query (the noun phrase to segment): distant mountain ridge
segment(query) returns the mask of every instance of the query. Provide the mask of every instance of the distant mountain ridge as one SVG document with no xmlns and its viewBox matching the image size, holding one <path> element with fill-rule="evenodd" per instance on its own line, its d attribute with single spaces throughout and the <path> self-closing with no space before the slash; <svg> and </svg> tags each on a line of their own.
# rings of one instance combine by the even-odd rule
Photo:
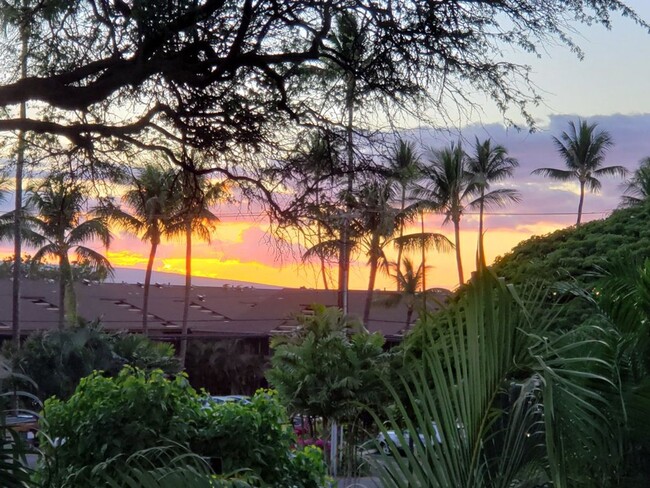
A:
<svg viewBox="0 0 650 488">
<path fill-rule="evenodd" d="M 269 289 L 281 289 L 282 287 L 272 285 L 248 282 L 236 280 L 207 278 L 206 277 L 192 276 L 192 284 L 198 286 L 205 286 L 220 287 L 225 285 L 238 286 L 252 286 L 256 288 Z M 145 269 L 119 268 L 114 268 L 114 276 L 107 279 L 106 283 L 143 283 L 145 278 Z M 156 283 L 174 285 L 184 285 L 185 281 L 185 276 L 180 274 L 152 271 L 152 284 Z"/>
</svg>

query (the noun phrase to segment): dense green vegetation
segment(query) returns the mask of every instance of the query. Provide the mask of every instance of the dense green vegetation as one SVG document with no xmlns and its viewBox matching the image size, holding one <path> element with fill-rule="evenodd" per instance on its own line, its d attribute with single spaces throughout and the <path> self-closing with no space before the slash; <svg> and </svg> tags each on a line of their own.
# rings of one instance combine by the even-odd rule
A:
<svg viewBox="0 0 650 488">
<path fill-rule="evenodd" d="M 55 396 L 61 399 L 67 399 L 75 390 L 81 379 L 96 371 L 102 371 L 107 375 L 116 375 L 126 364 L 146 370 L 161 369 L 170 375 L 180 371 L 178 360 L 174 358 L 174 349 L 171 344 L 154 342 L 143 336 L 105 332 L 98 323 L 84 323 L 79 326 L 53 331 L 36 332 L 27 339 L 19 351 L 9 351 L 14 369 L 24 374 L 34 382 L 37 396 L 42 400 Z"/>
<path fill-rule="evenodd" d="M 642 264 L 645 259 L 650 257 L 650 203 L 629 208 L 616 210 L 608 218 L 583 224 L 578 227 L 571 227 L 559 230 L 547 235 L 534 237 L 519 244 L 510 252 L 496 259 L 491 268 L 497 275 L 512 283 L 523 283 L 533 280 L 542 280 L 550 282 L 561 280 L 575 280 L 587 286 L 595 281 L 591 274 L 594 270 L 594 266 L 601 265 L 608 261 L 626 261 L 630 266 Z"/>
<path fill-rule="evenodd" d="M 39 473 L 46 486 L 96 486 L 94 467 L 118 457 L 124 459 L 148 449 L 164 446 L 188 449 L 192 453 L 211 459 L 215 470 L 244 480 L 253 486 L 296 486 L 316 488 L 324 484 L 325 470 L 318 450 L 291 451 L 295 438 L 285 410 L 271 392 L 259 391 L 248 404 L 236 403 L 217 404 L 198 394 L 190 385 L 185 374 L 168 380 L 160 370 L 148 372 L 127 367 L 114 378 L 95 373 L 83 379 L 73 395 L 66 402 L 52 397 L 45 402 L 40 439 L 46 462 Z M 121 468 L 120 463 L 114 463 L 114 476 Z"/>
<path fill-rule="evenodd" d="M 446 310 L 421 320 L 400 351 L 403 366 L 394 380 L 386 383 L 393 400 L 374 417 L 385 434 L 389 428 L 397 433 L 398 441 L 388 441 L 396 462 L 379 463 L 386 487 L 441 486 L 503 487 L 643 487 L 650 480 L 647 414 L 650 409 L 650 384 L 647 379 L 650 363 L 650 332 L 647 328 L 650 266 L 641 268 L 614 266 L 598 278 L 600 293 L 593 295 L 575 290 L 591 311 L 586 321 L 562 328 L 566 304 L 553 299 L 553 291 L 544 285 L 512 287 L 488 274 L 473 279 L 458 300 Z M 409 435 L 413 446 L 398 457 L 398 444 L 406 447 Z"/>
</svg>

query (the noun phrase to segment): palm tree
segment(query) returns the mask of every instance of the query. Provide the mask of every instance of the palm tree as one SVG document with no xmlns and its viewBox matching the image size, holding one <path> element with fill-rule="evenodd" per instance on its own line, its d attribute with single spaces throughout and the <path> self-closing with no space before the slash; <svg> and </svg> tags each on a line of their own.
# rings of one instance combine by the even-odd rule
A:
<svg viewBox="0 0 650 488">
<path fill-rule="evenodd" d="M 112 238 L 105 219 L 100 217 L 84 218 L 84 208 L 87 198 L 83 187 L 61 174 L 52 174 L 39 186 L 28 189 L 27 206 L 36 209 L 36 215 L 28 215 L 27 219 L 38 237 L 34 239 L 41 245 L 32 258 L 33 263 L 37 264 L 47 257 L 53 257 L 59 261 L 59 328 L 64 328 L 66 315 L 70 325 L 76 323 L 76 300 L 73 283 L 72 269 L 69 257 L 70 252 L 74 251 L 78 259 L 86 260 L 97 269 L 102 267 L 110 271 L 112 267 L 109 261 L 97 251 L 83 245 L 87 241 L 98 239 L 107 248 Z"/>
<path fill-rule="evenodd" d="M 631 207 L 647 201 L 650 194 L 650 157 L 642 159 L 639 166 L 634 172 L 630 179 L 626 183 L 624 194 L 621 198 L 621 207 Z"/>
<path fill-rule="evenodd" d="M 396 266 L 397 275 L 395 276 L 397 287 L 397 292 L 393 292 L 383 300 L 384 305 L 391 307 L 403 302 L 405 303 L 407 310 L 405 326 L 404 330 L 408 330 L 410 326 L 414 312 L 420 296 L 423 296 L 426 292 L 421 290 L 425 272 L 424 262 L 420 264 L 416 270 L 414 264 L 410 259 L 405 257 L 401 266 Z M 426 309 L 425 302 L 422 309 Z"/>
<path fill-rule="evenodd" d="M 602 167 L 603 162 L 607 151 L 613 144 L 610 134 L 606 131 L 597 130 L 597 123 L 590 124 L 586 121 L 579 119 L 577 125 L 574 121 L 569 122 L 569 132 L 563 132 L 559 138 L 553 137 L 557 149 L 564 160 L 567 170 L 552 168 L 541 168 L 534 170 L 531 174 L 537 174 L 562 181 L 578 180 L 580 187 L 580 195 L 576 225 L 580 225 L 582 216 L 585 191 L 586 186 L 593 193 L 598 192 L 602 186 L 598 177 L 607 176 L 626 176 L 627 170 L 622 166 L 614 166 Z"/>
<path fill-rule="evenodd" d="M 506 148 L 500 145 L 493 145 L 490 139 L 480 142 L 477 137 L 475 141 L 474 152 L 468 159 L 468 172 L 472 179 L 473 184 L 478 194 L 479 214 L 478 260 L 483 269 L 486 265 L 485 261 L 483 228 L 484 224 L 484 208 L 492 205 L 503 206 L 511 202 L 520 202 L 520 193 L 512 189 L 496 189 L 488 192 L 492 183 L 499 182 L 512 177 L 514 170 L 518 165 L 518 161 L 514 158 L 508 156 Z"/>
<path fill-rule="evenodd" d="M 290 172 L 291 178 L 297 181 L 297 185 L 304 188 L 305 197 L 309 198 L 304 205 L 310 220 L 309 224 L 300 230 L 306 234 L 312 230 L 311 225 L 314 220 L 316 224 L 316 246 L 332 237 L 334 230 L 331 225 L 331 211 L 337 205 L 328 200 L 323 183 L 327 180 L 333 180 L 335 172 L 340 171 L 340 150 L 331 133 L 323 130 L 311 134 L 305 143 L 297 149 L 297 154 L 290 159 L 290 163 L 286 169 Z M 318 252 L 316 255 L 320 263 L 320 272 L 325 290 L 329 289 L 327 266 L 327 258 L 332 256 L 327 253 Z"/>
<path fill-rule="evenodd" d="M 405 214 L 408 188 L 421 174 L 421 164 L 419 156 L 416 151 L 413 143 L 399 139 L 393 150 L 389 163 L 389 167 L 392 179 L 396 182 L 400 190 L 400 209 L 399 236 L 396 242 L 398 253 L 396 262 L 398 266 L 402 263 L 402 254 L 404 249 L 403 240 L 405 224 L 411 216 L 410 214 Z"/>
<path fill-rule="evenodd" d="M 21 323 L 20 308 L 21 286 L 22 277 L 21 272 L 22 237 L 23 219 L 23 177 L 26 145 L 25 136 L 25 131 L 19 130 L 18 135 L 16 158 L 14 221 L 13 225 L 14 235 L 14 266 L 12 300 L 13 307 L 12 316 L 12 326 L 13 344 L 17 351 L 20 347 Z M 27 71 L 29 44 L 29 23 L 28 16 L 21 12 L 19 26 L 19 33 L 21 41 L 20 70 L 21 79 L 26 79 Z M 27 106 L 24 101 L 19 104 L 19 118 L 23 120 L 27 118 Z"/>
<path fill-rule="evenodd" d="M 392 194 L 390 184 L 385 184 L 375 182 L 365 185 L 360 194 L 360 215 L 353 225 L 356 229 L 356 233 L 365 236 L 367 247 L 370 267 L 368 287 L 364 308 L 363 319 L 364 325 L 368 322 L 378 268 L 382 259 L 387 267 L 388 263 L 383 252 L 384 246 L 395 232 L 396 212 L 389 204 Z"/>
<path fill-rule="evenodd" d="M 349 213 L 353 190 L 355 169 L 354 154 L 354 130 L 355 108 L 361 100 L 364 89 L 359 83 L 367 55 L 365 47 L 366 37 L 354 13 L 345 11 L 336 18 L 336 26 L 329 40 L 332 46 L 331 50 L 333 59 L 329 62 L 329 70 L 325 73 L 325 78 L 333 78 L 342 82 L 344 103 L 347 165 L 346 169 L 347 177 L 347 190 L 343 200 L 347 203 L 346 213 Z M 342 224 L 339 264 L 339 305 L 347 314 L 349 269 L 351 252 L 350 225 L 350 218 L 344 218 Z"/>
<path fill-rule="evenodd" d="M 187 349 L 187 338 L 190 300 L 190 293 L 192 285 L 192 240 L 194 235 L 205 241 L 210 242 L 211 234 L 214 230 L 218 219 L 216 215 L 210 211 L 210 207 L 225 197 L 226 187 L 224 183 L 211 183 L 203 174 L 192 169 L 194 162 L 192 160 L 191 165 L 183 168 L 180 175 L 181 183 L 181 204 L 180 209 L 173 222 L 168 228 L 170 235 L 180 235 L 184 237 L 186 246 L 185 255 L 185 285 L 181 340 L 179 355 L 182 368 L 184 366 Z"/>
<path fill-rule="evenodd" d="M 156 164 L 147 164 L 136 175 L 131 178 L 131 187 L 122 197 L 122 202 L 127 205 L 131 213 L 111 205 L 104 209 L 105 214 L 112 220 L 134 234 L 140 234 L 142 240 L 151 244 L 145 276 L 143 293 L 142 330 L 144 335 L 148 335 L 148 309 L 152 271 L 157 249 L 160 244 L 162 236 L 166 233 L 178 201 L 174 199 L 174 191 L 175 175 L 173 170 Z"/>
<path fill-rule="evenodd" d="M 429 208 L 437 212 L 444 213 L 445 218 L 443 223 L 453 222 L 455 238 L 454 243 L 456 255 L 459 284 L 464 284 L 464 278 L 460 242 L 460 221 L 465 208 L 469 204 L 474 191 L 470 176 L 467 171 L 467 156 L 459 143 L 433 152 L 428 164 L 424 168 L 423 173 L 426 180 L 423 187 L 418 188 L 414 193 L 421 199 L 420 204 L 422 208 Z"/>
</svg>

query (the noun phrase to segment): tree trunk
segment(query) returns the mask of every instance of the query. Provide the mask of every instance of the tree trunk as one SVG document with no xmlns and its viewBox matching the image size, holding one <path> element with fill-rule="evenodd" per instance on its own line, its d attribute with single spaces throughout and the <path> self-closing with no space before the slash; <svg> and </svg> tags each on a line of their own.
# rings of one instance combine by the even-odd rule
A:
<svg viewBox="0 0 650 488">
<path fill-rule="evenodd" d="M 189 307 L 192 273 L 191 259 L 192 253 L 192 225 L 191 221 L 186 224 L 186 267 L 185 286 L 183 308 L 183 316 L 182 323 L 181 340 L 179 356 L 181 368 L 185 368 L 185 363 L 187 350 Z"/>
<path fill-rule="evenodd" d="M 458 274 L 459 282 L 459 286 L 464 284 L 464 278 L 462 262 L 460 242 L 460 225 L 458 217 L 454 217 L 453 220 L 454 225 L 455 241 L 456 254 Z"/>
<path fill-rule="evenodd" d="M 65 304 L 64 306 L 67 325 L 72 327 L 77 325 L 77 311 L 76 292 L 74 288 L 74 280 L 73 271 L 67 253 L 64 256 L 64 269 L 60 271 L 65 275 L 65 290 L 64 294 Z"/>
<path fill-rule="evenodd" d="M 408 331 L 411 322 L 413 311 L 413 307 L 411 306 L 410 305 L 407 309 L 407 314 L 406 318 L 405 331 Z"/>
<path fill-rule="evenodd" d="M 363 323 L 367 326 L 371 309 L 378 266 L 379 256 L 379 234 L 375 233 L 372 238 L 370 253 L 370 271 L 368 287 L 365 303 L 363 317 Z"/>
<path fill-rule="evenodd" d="M 58 307 L 59 307 L 58 314 L 58 326 L 59 330 L 63 330 L 65 325 L 65 305 L 66 283 L 66 274 L 64 271 L 64 260 L 63 256 L 59 256 L 59 294 Z"/>
<path fill-rule="evenodd" d="M 344 310 L 344 305 L 346 305 L 347 297 L 346 285 L 344 283 L 346 279 L 345 269 L 346 255 L 346 250 L 347 230 L 345 221 L 342 221 L 342 226 L 340 234 L 338 269 L 338 283 L 337 304 L 338 308 Z"/>
<path fill-rule="evenodd" d="M 426 310 L 427 303 L 426 302 L 426 258 L 425 245 L 424 222 L 424 211 L 422 210 L 420 211 L 421 221 L 421 249 L 422 283 L 422 292 L 423 306 L 423 310 Z"/>
<path fill-rule="evenodd" d="M 585 183 L 584 181 L 580 181 L 580 197 L 579 202 L 577 219 L 576 226 L 579 226 L 581 223 L 581 218 L 583 209 L 585 190 Z"/>
<path fill-rule="evenodd" d="M 23 174 L 25 149 L 25 133 L 21 130 L 18 135 L 15 182 L 15 206 L 13 235 L 14 233 L 14 262 L 12 292 L 12 340 L 15 350 L 20 349 L 21 329 L 21 303 L 20 305 L 22 274 L 22 235 L 21 231 L 22 225 Z M 27 77 L 28 38 L 26 26 L 26 19 L 22 19 L 20 27 L 21 46 L 20 71 L 22 80 Z M 20 102 L 19 115 L 20 120 L 26 120 L 26 102 Z"/>
<path fill-rule="evenodd" d="M 151 246 L 145 277 L 143 293 L 143 306 L 142 311 L 143 315 L 142 322 L 142 332 L 146 337 L 148 334 L 148 308 L 150 291 L 150 287 L 152 271 L 158 244 L 157 239 L 154 239 Z"/>
<path fill-rule="evenodd" d="M 403 237 L 404 229 L 404 220 L 400 224 L 398 247 L 397 264 L 397 273 L 398 277 L 401 269 L 401 261 L 403 250 L 403 245 L 401 241 Z M 403 213 L 405 206 L 406 193 L 406 189 L 405 185 L 402 185 L 400 214 L 403 220 Z M 399 291 L 399 281 L 398 283 L 398 287 L 397 291 Z"/>
<path fill-rule="evenodd" d="M 478 265 L 477 267 L 479 271 L 484 268 L 486 268 L 486 264 L 484 244 L 484 201 L 485 189 L 481 187 L 481 197 L 479 213 L 479 225 L 478 248 Z"/>
<path fill-rule="evenodd" d="M 341 279 L 339 283 L 340 295 L 339 305 L 344 314 L 348 315 L 348 299 L 350 256 L 350 228 L 349 221 L 351 208 L 350 207 L 350 201 L 353 189 L 354 173 L 354 156 L 353 133 L 354 105 L 355 81 L 352 75 L 347 81 L 346 98 L 347 124 L 346 123 L 347 147 L 347 174 L 346 215 L 343 220 L 342 245 L 340 264 L 342 265 L 342 269 L 339 274 Z"/>
<path fill-rule="evenodd" d="M 326 269 L 325 259 L 321 252 L 319 255 L 320 265 L 320 269 L 323 281 L 324 289 L 327 290 L 329 289 L 327 278 Z M 322 242 L 322 232 L 320 220 L 320 216 L 317 225 L 317 238 L 319 246 Z M 320 190 L 317 184 L 316 191 L 316 204 L 317 208 L 320 208 Z M 317 178 L 321 178 L 319 174 L 317 174 Z"/>
</svg>

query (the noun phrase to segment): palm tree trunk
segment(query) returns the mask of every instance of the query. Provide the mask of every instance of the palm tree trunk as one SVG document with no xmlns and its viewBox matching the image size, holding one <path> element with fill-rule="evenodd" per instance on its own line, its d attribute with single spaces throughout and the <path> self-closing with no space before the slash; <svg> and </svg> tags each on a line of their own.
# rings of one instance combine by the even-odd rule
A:
<svg viewBox="0 0 650 488">
<path fill-rule="evenodd" d="M 25 148 L 25 134 L 22 130 L 18 132 L 18 141 L 16 162 L 15 189 L 14 236 L 14 261 L 12 293 L 12 340 L 15 350 L 20 349 L 21 327 L 20 301 L 21 293 L 22 271 L 22 261 L 21 257 L 22 251 L 22 235 L 21 231 L 22 223 L 23 175 Z M 20 26 L 21 48 L 21 79 L 26 79 L 27 73 L 28 37 L 25 23 L 27 19 L 22 19 Z M 19 113 L 19 117 L 22 121 L 26 119 L 26 104 L 24 101 L 20 103 Z"/>
<path fill-rule="evenodd" d="M 346 97 L 347 125 L 346 123 L 347 147 L 347 185 L 346 208 L 346 214 L 350 213 L 351 209 L 349 204 L 353 189 L 354 173 L 353 121 L 354 117 L 354 105 L 355 81 L 353 76 L 351 75 L 347 82 Z M 348 292 L 350 260 L 350 227 L 349 220 L 350 216 L 346 215 L 343 221 L 341 260 L 342 269 L 339 274 L 341 279 L 339 283 L 340 295 L 340 306 L 344 314 L 348 314 Z"/>
<path fill-rule="evenodd" d="M 59 281 L 58 320 L 58 326 L 59 330 L 63 330 L 65 325 L 65 305 L 66 283 L 66 274 L 64 271 L 64 260 L 63 256 L 59 256 Z"/>
<path fill-rule="evenodd" d="M 423 310 L 426 310 L 426 261 L 425 244 L 424 221 L 424 211 L 422 210 L 420 211 L 421 223 L 421 250 L 422 272 L 422 288 L 423 306 Z"/>
<path fill-rule="evenodd" d="M 61 253 L 59 257 L 59 301 L 58 305 L 59 309 L 58 325 L 59 329 L 63 329 L 67 323 L 71 326 L 76 325 L 76 300 L 71 266 L 68 258 L 67 253 Z"/>
<path fill-rule="evenodd" d="M 189 312 L 190 296 L 192 273 L 191 259 L 192 253 L 192 224 L 190 220 L 186 225 L 186 268 L 185 285 L 182 323 L 181 340 L 179 357 L 181 368 L 185 368 L 185 364 L 187 349 L 188 324 Z"/>
<path fill-rule="evenodd" d="M 455 241 L 455 245 L 457 265 L 458 272 L 459 284 L 460 285 L 464 284 L 464 278 L 462 262 L 460 243 L 460 224 L 458 218 L 454 218 L 453 221 L 454 225 Z"/>
<path fill-rule="evenodd" d="M 406 322 L 405 327 L 405 331 L 409 329 L 411 323 L 413 311 L 413 307 L 411 306 L 410 305 L 407 309 Z"/>
<path fill-rule="evenodd" d="M 373 298 L 379 258 L 379 234 L 375 233 L 372 238 L 370 253 L 371 258 L 370 261 L 370 271 L 367 294 L 364 309 L 363 322 L 367 327 Z"/>
<path fill-rule="evenodd" d="M 403 245 L 401 241 L 403 237 L 404 229 L 404 221 L 400 222 L 399 239 L 398 244 L 397 267 L 397 275 L 401 269 L 401 261 L 403 250 Z M 400 213 L 402 215 L 405 207 L 406 191 L 406 186 L 402 185 L 401 200 Z M 403 219 L 403 214 L 401 218 Z"/>
<path fill-rule="evenodd" d="M 585 190 L 585 183 L 584 181 L 580 181 L 580 197 L 579 202 L 577 219 L 576 226 L 579 226 L 581 223 L 581 218 L 583 209 Z"/>
<path fill-rule="evenodd" d="M 143 307 L 142 311 L 143 315 L 142 324 L 142 332 L 146 337 L 148 334 L 148 309 L 150 290 L 150 286 L 153 266 L 158 245 L 157 239 L 153 239 L 146 270 L 143 294 Z"/>
<path fill-rule="evenodd" d="M 67 325 L 73 327 L 77 325 L 77 311 L 76 292 L 74 288 L 74 280 L 73 271 L 67 253 L 64 255 L 64 269 L 60 271 L 65 275 L 65 291 L 64 295 L 65 301 L 65 313 Z"/>
<path fill-rule="evenodd" d="M 484 203 L 485 189 L 481 187 L 481 196 L 479 214 L 479 225 L 478 248 L 478 271 L 486 267 L 486 263 L 484 245 Z"/>
<path fill-rule="evenodd" d="M 319 255 L 320 263 L 320 269 L 323 281 L 324 289 L 327 290 L 329 289 L 328 285 L 325 260 L 324 256 L 321 254 Z M 322 232 L 320 218 L 317 223 L 317 236 L 318 244 L 322 244 Z M 320 190 L 317 183 L 316 190 L 316 204 L 317 208 L 320 208 Z M 319 175 L 316 176 L 319 178 Z"/>
</svg>

